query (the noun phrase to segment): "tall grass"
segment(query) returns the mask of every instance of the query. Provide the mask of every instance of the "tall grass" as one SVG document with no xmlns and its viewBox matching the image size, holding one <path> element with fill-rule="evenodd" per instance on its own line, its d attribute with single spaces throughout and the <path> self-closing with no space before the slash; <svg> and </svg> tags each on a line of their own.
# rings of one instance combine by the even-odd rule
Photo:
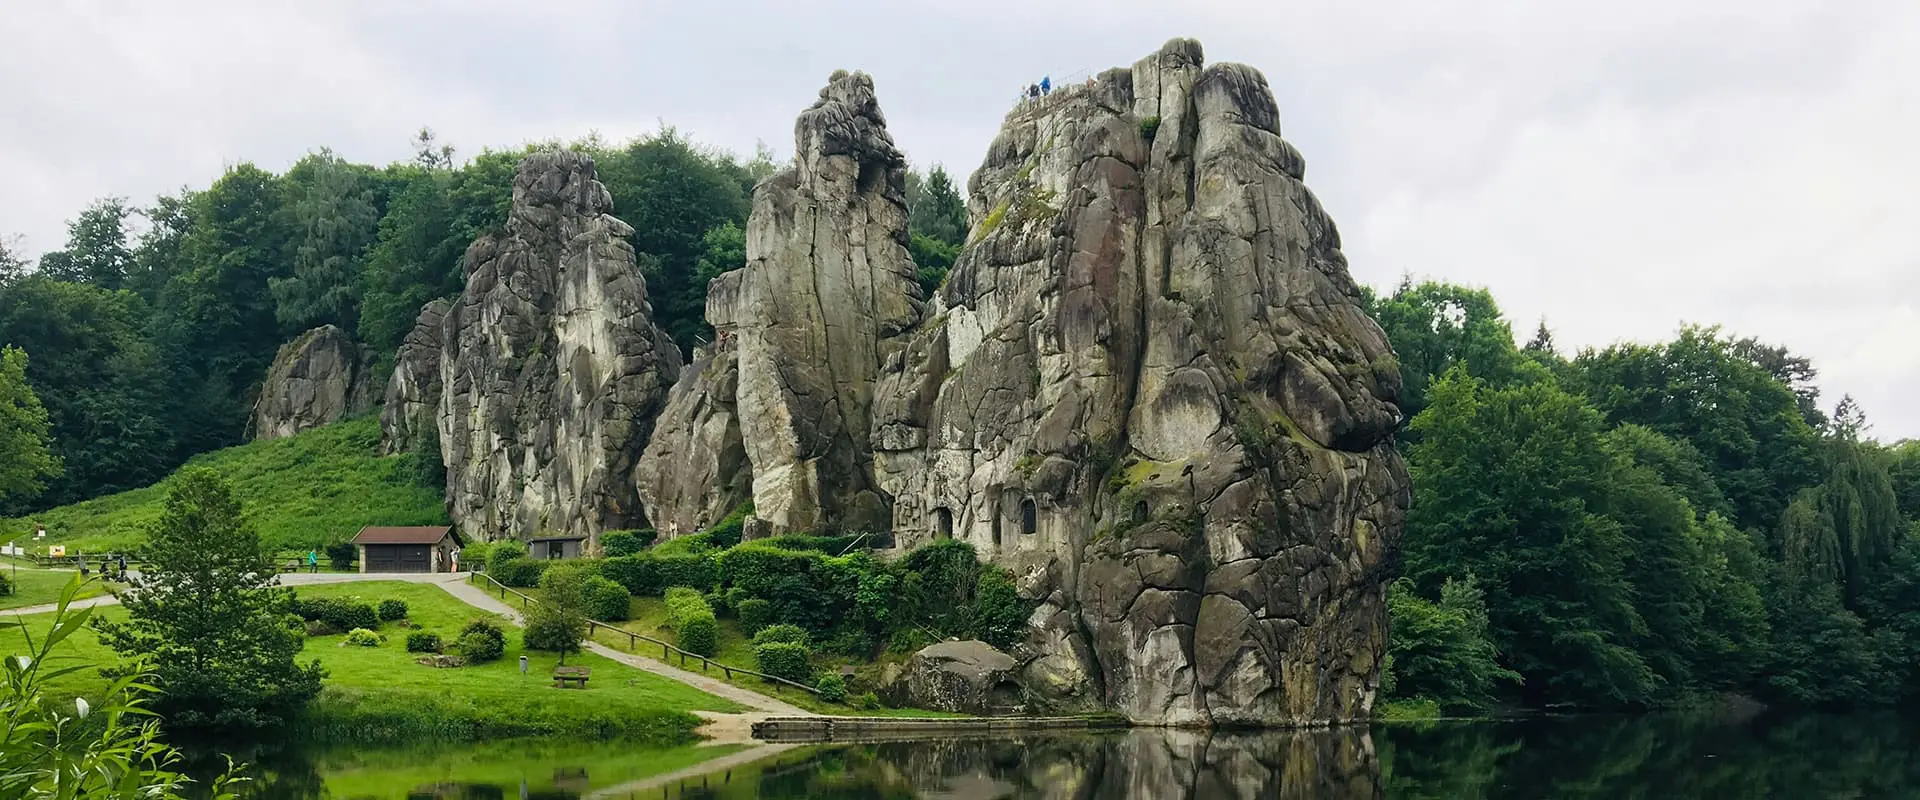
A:
<svg viewBox="0 0 1920 800">
<path fill-rule="evenodd" d="M 362 526 L 447 524 L 442 487 L 420 486 L 409 455 L 383 456 L 378 454 L 379 428 L 377 416 L 370 413 L 284 439 L 246 444 L 197 456 L 187 465 L 209 467 L 232 483 L 236 495 L 269 550 L 305 550 L 348 539 Z M 25 544 L 36 524 L 47 526 L 48 538 L 39 544 L 66 544 L 69 553 L 133 549 L 145 541 L 145 529 L 160 516 L 167 489 L 167 482 L 0 521 L 0 540 L 13 539 Z"/>
</svg>

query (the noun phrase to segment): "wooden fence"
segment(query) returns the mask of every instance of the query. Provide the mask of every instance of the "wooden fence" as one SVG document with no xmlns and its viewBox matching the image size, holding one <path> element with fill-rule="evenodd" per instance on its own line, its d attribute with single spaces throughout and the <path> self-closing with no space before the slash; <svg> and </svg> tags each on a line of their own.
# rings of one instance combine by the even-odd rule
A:
<svg viewBox="0 0 1920 800">
<path fill-rule="evenodd" d="M 603 630 L 616 637 L 626 637 L 629 641 L 629 650 L 638 654 L 640 641 L 659 646 L 662 651 L 661 661 L 670 663 L 676 655 L 682 668 L 687 667 L 690 661 L 697 661 L 702 673 L 718 668 L 731 681 L 736 674 L 755 677 L 774 686 L 776 694 L 783 685 L 801 690 L 817 696 L 820 692 L 817 688 L 781 677 L 715 662 L 709 657 L 683 650 L 669 643 L 626 629 L 589 619 L 589 639 L 595 633 Z M 475 572 L 470 575 L 470 582 L 484 581 L 491 585 L 504 602 L 510 596 L 519 599 L 519 606 L 523 611 L 538 601 L 526 594 L 506 586 L 485 573 Z"/>
</svg>

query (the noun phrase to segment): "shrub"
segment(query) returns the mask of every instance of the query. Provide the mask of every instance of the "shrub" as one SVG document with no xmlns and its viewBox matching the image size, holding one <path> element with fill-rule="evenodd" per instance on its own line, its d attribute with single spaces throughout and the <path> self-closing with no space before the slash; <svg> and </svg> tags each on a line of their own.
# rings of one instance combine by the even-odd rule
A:
<svg viewBox="0 0 1920 800">
<path fill-rule="evenodd" d="M 293 611 L 304 620 L 325 622 L 338 630 L 351 630 L 357 628 L 373 629 L 378 627 L 380 618 L 375 607 L 352 598 L 313 598 L 296 600 L 292 607 Z"/>
<path fill-rule="evenodd" d="M 642 530 L 616 530 L 602 533 L 599 540 L 603 552 L 608 558 L 636 555 L 653 542 L 657 533 L 651 529 Z"/>
<path fill-rule="evenodd" d="M 504 585 L 517 588 L 530 588 L 538 585 L 540 577 L 549 565 L 550 561 L 529 559 L 523 555 L 496 562 L 488 569 L 488 574 Z"/>
<path fill-rule="evenodd" d="M 785 643 L 807 645 L 808 635 L 805 629 L 791 624 L 778 624 L 768 626 L 756 632 L 752 641 L 756 645 L 774 643 Z"/>
<path fill-rule="evenodd" d="M 475 542 L 463 546 L 459 553 L 459 561 L 462 569 L 470 571 L 482 570 L 486 566 L 493 547 L 491 543 Z"/>
<path fill-rule="evenodd" d="M 330 568 L 337 571 L 349 571 L 358 558 L 358 548 L 350 542 L 338 542 L 324 546 L 324 552 L 329 561 Z"/>
<path fill-rule="evenodd" d="M 505 637 L 501 629 L 490 621 L 482 619 L 471 622 L 464 630 L 454 645 L 454 649 L 470 663 L 481 663 L 499 659 L 505 652 Z"/>
<path fill-rule="evenodd" d="M 349 632 L 341 644 L 346 645 L 366 647 L 376 647 L 385 641 L 385 637 L 372 630 L 364 628 L 356 628 Z"/>
<path fill-rule="evenodd" d="M 788 534 L 763 540 L 764 544 L 786 550 L 820 552 L 830 556 L 837 556 L 850 550 L 855 544 L 870 545 L 875 542 L 875 537 L 856 534 L 833 536 L 820 536 L 800 534 Z"/>
<path fill-rule="evenodd" d="M 711 656 L 717 652 L 718 626 L 711 607 L 704 596 L 693 588 L 676 586 L 667 590 L 666 599 L 670 620 L 675 631 L 678 646 L 683 650 L 703 656 Z"/>
<path fill-rule="evenodd" d="M 1011 574 L 1000 568 L 982 568 L 969 611 L 969 629 L 973 636 L 1003 650 L 1010 650 L 1026 633 L 1027 622 L 1034 610 L 1034 605 L 1019 598 Z"/>
<path fill-rule="evenodd" d="M 758 668 L 761 672 L 804 684 L 810 680 L 812 671 L 809 661 L 810 652 L 805 645 L 787 642 L 771 642 L 755 645 L 753 650 Z"/>
<path fill-rule="evenodd" d="M 883 707 L 876 693 L 870 691 L 862 694 L 857 697 L 852 704 L 856 707 L 862 710 L 877 710 Z"/>
<path fill-rule="evenodd" d="M 309 637 L 316 637 L 340 634 L 340 629 L 323 620 L 309 620 L 304 622 L 305 635 Z"/>
<path fill-rule="evenodd" d="M 592 575 L 584 581 L 583 591 L 588 617 L 601 621 L 617 621 L 629 619 L 630 595 L 627 589 L 602 575 Z"/>
<path fill-rule="evenodd" d="M 427 632 L 415 632 L 408 635 L 406 642 L 406 651 L 412 653 L 439 653 L 442 649 L 442 641 L 438 634 Z"/>
<path fill-rule="evenodd" d="M 407 618 L 409 611 L 407 604 L 403 600 L 393 599 L 386 599 L 379 602 L 376 611 L 378 619 L 383 622 L 395 621 Z"/>
<path fill-rule="evenodd" d="M 5 575 L 0 574 L 0 596 L 11 596 L 14 592 L 13 585 Z"/>
<path fill-rule="evenodd" d="M 843 702 L 847 696 L 847 690 L 843 678 L 839 675 L 832 672 L 821 677 L 816 685 L 820 698 L 829 702 Z"/>
<path fill-rule="evenodd" d="M 1157 115 L 1153 115 L 1142 119 L 1139 123 L 1139 130 L 1143 138 L 1150 142 L 1154 139 L 1161 122 L 1161 117 Z"/>
<path fill-rule="evenodd" d="M 767 600 L 752 598 L 735 603 L 735 611 L 742 629 L 750 635 L 755 634 L 772 623 L 772 606 Z"/>
<path fill-rule="evenodd" d="M 509 539 L 491 543 L 484 563 L 494 564 L 518 558 L 526 558 L 529 554 L 528 548 L 526 544 L 517 540 Z"/>
<path fill-rule="evenodd" d="M 528 621 L 523 632 L 523 641 L 526 649 L 556 652 L 573 652 L 579 650 L 580 631 L 561 615 L 537 615 Z"/>
</svg>

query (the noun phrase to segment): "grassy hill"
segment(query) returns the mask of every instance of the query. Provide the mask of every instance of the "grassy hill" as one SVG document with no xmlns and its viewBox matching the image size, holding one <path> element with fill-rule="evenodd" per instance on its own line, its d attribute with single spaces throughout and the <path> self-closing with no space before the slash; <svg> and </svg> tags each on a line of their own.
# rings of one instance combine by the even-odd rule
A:
<svg viewBox="0 0 1920 800">
<path fill-rule="evenodd" d="M 284 439 L 246 444 L 197 456 L 186 466 L 209 468 L 227 479 L 268 548 L 302 550 L 349 538 L 364 525 L 447 524 L 442 488 L 421 486 L 408 455 L 382 456 L 378 453 L 379 428 L 377 415 L 364 415 Z M 69 553 L 131 549 L 145 540 L 146 528 L 161 515 L 168 481 L 152 486 L 101 497 L 0 522 L 0 541 L 11 539 L 26 545 L 35 524 L 45 525 L 49 537 L 36 545 L 65 544 Z"/>
</svg>

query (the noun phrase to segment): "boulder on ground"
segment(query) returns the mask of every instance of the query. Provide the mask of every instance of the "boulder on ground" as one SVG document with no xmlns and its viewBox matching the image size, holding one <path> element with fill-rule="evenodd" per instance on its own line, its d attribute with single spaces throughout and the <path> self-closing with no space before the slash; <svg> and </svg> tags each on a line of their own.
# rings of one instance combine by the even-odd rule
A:
<svg viewBox="0 0 1920 800">
<path fill-rule="evenodd" d="M 947 712 L 983 715 L 1005 715 L 1019 712 L 1025 709 L 1024 693 L 1017 681 L 1019 663 L 1011 656 L 982 641 L 945 641 L 926 647 L 915 653 L 887 690 L 888 700 L 895 705 Z"/>
</svg>

